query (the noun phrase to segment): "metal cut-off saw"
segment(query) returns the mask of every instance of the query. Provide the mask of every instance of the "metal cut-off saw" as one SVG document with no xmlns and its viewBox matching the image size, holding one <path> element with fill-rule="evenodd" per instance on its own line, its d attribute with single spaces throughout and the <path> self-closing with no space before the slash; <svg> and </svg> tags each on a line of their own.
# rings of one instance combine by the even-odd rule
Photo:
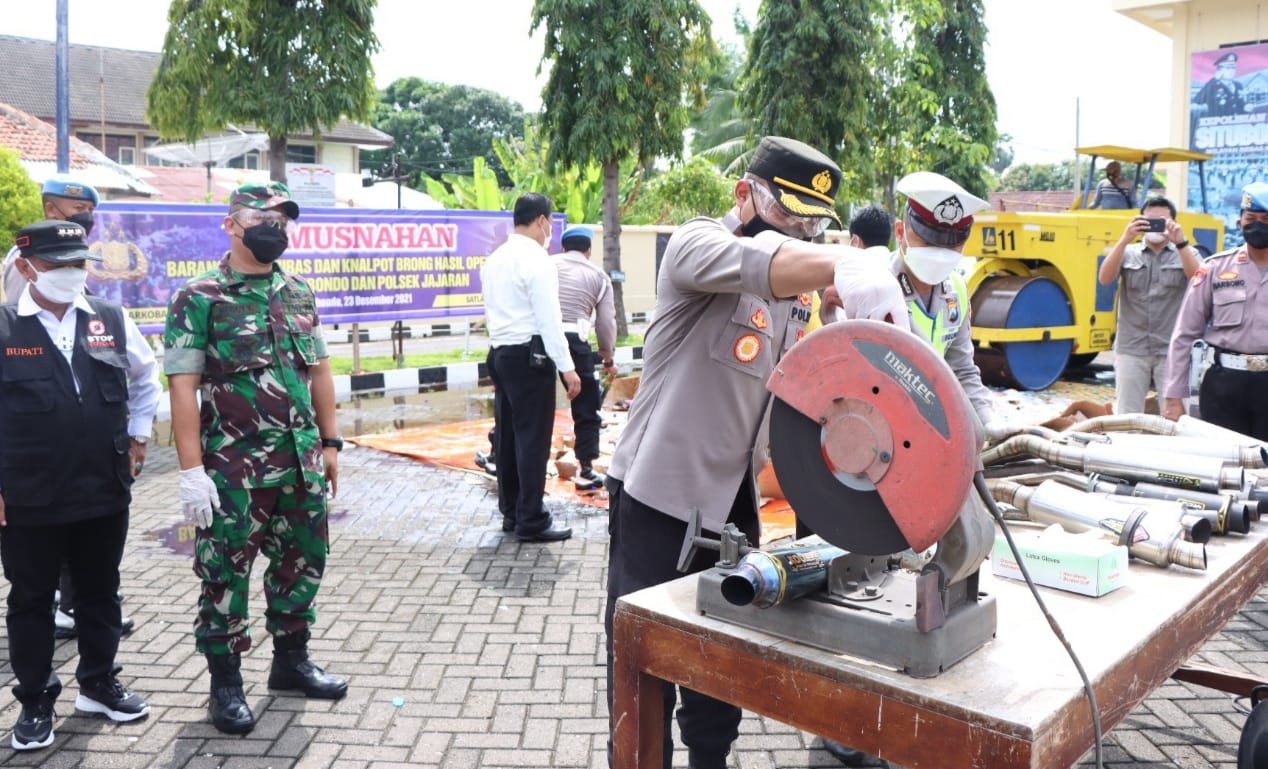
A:
<svg viewBox="0 0 1268 769">
<path fill-rule="evenodd" d="M 687 563 L 698 547 L 718 548 L 718 565 L 699 575 L 697 607 L 703 614 L 832 651 L 873 661 L 921 677 L 935 676 L 993 638 L 997 623 L 994 597 L 978 592 L 978 573 L 994 542 L 994 524 L 972 486 L 979 463 L 980 438 L 970 403 L 947 363 L 924 341 L 905 330 L 877 321 L 856 320 L 830 324 L 808 335 L 786 354 L 767 383 L 774 396 L 770 418 L 770 454 L 776 477 L 798 519 L 817 534 L 779 550 L 764 551 L 750 546 L 743 534 L 729 524 L 719 541 L 701 537 L 697 519 L 684 543 L 681 564 Z"/>
</svg>

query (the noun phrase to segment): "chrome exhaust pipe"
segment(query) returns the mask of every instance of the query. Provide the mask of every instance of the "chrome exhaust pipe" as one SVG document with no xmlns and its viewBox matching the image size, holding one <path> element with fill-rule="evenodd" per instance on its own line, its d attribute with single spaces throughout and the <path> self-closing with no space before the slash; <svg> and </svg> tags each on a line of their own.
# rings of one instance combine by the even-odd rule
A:
<svg viewBox="0 0 1268 769">
<path fill-rule="evenodd" d="M 1252 515 L 1250 508 L 1257 508 L 1258 504 L 1240 501 L 1228 492 L 1213 493 L 1193 491 L 1147 483 L 1128 484 L 1111 481 L 1094 474 L 1087 479 L 1095 491 L 1131 497 L 1166 500 L 1173 500 L 1198 509 L 1200 514 L 1212 523 L 1214 534 L 1221 535 L 1232 533 L 1245 534 L 1249 532 Z"/>
<path fill-rule="evenodd" d="M 1211 437 L 1169 436 L 1135 433 L 1114 433 L 1107 435 L 1109 445 L 1118 446 L 1128 451 L 1142 450 L 1181 453 L 1192 456 L 1211 457 L 1245 468 L 1259 469 L 1265 467 L 1266 451 L 1263 445 L 1242 445 Z"/>
<path fill-rule="evenodd" d="M 1030 520 L 1047 524 L 1056 523 L 1071 532 L 1094 531 L 1116 543 L 1127 546 L 1131 555 L 1151 564 L 1163 567 L 1174 564 L 1196 569 L 1206 569 L 1206 554 L 1204 545 L 1184 540 L 1181 523 L 1140 506 L 1124 509 L 1116 504 L 1108 511 L 1085 493 L 1054 480 L 1045 481 L 1033 487 L 1002 480 L 992 482 L 992 497 L 1026 513 Z"/>
<path fill-rule="evenodd" d="M 1092 443 L 1082 446 L 1055 443 L 1035 436 L 1018 435 L 981 454 L 983 465 L 998 464 L 1017 457 L 1033 456 L 1064 468 L 1090 473 L 1099 473 L 1136 482 L 1147 482 L 1182 488 L 1213 492 L 1223 489 L 1242 489 L 1246 482 L 1247 472 L 1239 467 L 1229 467 L 1219 459 L 1208 457 L 1196 457 L 1171 452 L 1139 450 L 1131 452 L 1130 458 L 1123 456 L 1128 453 L 1107 443 Z M 1263 491 L 1268 499 L 1268 485 Z"/>
</svg>

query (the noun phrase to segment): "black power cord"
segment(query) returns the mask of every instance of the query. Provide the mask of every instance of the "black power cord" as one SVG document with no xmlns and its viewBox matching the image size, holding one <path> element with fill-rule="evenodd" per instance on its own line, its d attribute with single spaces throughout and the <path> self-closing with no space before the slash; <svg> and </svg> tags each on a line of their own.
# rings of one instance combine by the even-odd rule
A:
<svg viewBox="0 0 1268 769">
<path fill-rule="evenodd" d="M 980 470 L 974 474 L 974 486 L 1000 527 L 1014 556 L 1018 567 L 1038 606 L 1057 638 L 1062 644 L 1073 663 L 1083 683 L 1085 693 L 1090 705 L 1095 738 L 1095 760 L 1097 769 L 1102 769 L 1102 725 L 1093 687 L 1078 657 L 1054 617 L 1050 614 L 1029 574 L 1022 557 L 1012 537 L 1003 515 L 986 484 L 984 472 Z"/>
</svg>

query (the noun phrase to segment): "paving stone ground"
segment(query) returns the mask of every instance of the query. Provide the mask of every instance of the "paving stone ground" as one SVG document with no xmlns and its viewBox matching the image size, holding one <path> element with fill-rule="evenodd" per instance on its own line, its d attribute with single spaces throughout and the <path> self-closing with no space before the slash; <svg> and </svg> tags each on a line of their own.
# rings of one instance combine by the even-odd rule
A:
<svg viewBox="0 0 1268 769">
<path fill-rule="evenodd" d="M 0 745 L 0 766 L 197 769 L 325 769 L 605 767 L 606 716 L 602 613 L 608 537 L 606 514 L 585 506 L 557 506 L 558 519 L 576 533 L 565 543 L 521 544 L 501 532 L 494 485 L 483 476 L 446 470 L 355 446 L 342 453 L 340 493 L 332 512 L 332 550 L 312 645 L 314 660 L 351 681 L 348 698 L 332 704 L 269 692 L 265 684 L 271 649 L 261 621 L 252 628 L 256 647 L 243 658 L 248 698 L 260 721 L 246 737 L 222 736 L 206 720 L 208 676 L 189 635 L 198 585 L 191 571 L 191 528 L 178 511 L 175 449 L 157 444 L 135 489 L 130 538 L 122 567 L 126 609 L 139 626 L 121 642 L 122 680 L 148 699 L 153 711 L 146 721 L 121 725 L 73 712 L 75 642 L 58 642 L 56 661 L 66 689 L 59 702 L 55 744 L 48 750 L 10 753 L 7 730 Z M 1105 766 L 1115 769 L 1162 767 L 1234 769 L 1242 717 L 1225 694 L 1189 684 L 1166 683 L 1105 738 Z M 766 718 L 746 714 L 730 765 L 744 769 L 831 767 L 839 765 L 807 734 Z M 1268 592 L 1261 591 L 1198 655 L 1208 663 L 1268 676 Z M 0 694 L 0 730 L 17 719 L 17 704 Z M 8 661 L 0 665 L 0 682 L 12 685 Z M 263 610 L 257 574 L 252 611 Z M 685 766 L 684 750 L 677 751 L 674 766 Z"/>
</svg>

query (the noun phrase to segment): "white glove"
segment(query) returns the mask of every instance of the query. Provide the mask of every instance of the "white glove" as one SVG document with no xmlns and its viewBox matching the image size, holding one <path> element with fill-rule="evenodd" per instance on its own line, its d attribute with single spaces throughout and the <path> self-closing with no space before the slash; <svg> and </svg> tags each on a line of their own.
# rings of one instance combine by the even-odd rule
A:
<svg viewBox="0 0 1268 769">
<path fill-rule="evenodd" d="M 983 426 L 984 431 L 988 440 L 998 442 L 1006 439 L 1027 429 L 1026 425 L 1005 418 L 997 417 L 992 419 Z"/>
<path fill-rule="evenodd" d="M 179 494 L 183 512 L 187 517 L 191 517 L 198 528 L 209 528 L 213 519 L 213 510 L 220 511 L 218 491 L 213 480 L 209 477 L 202 466 L 179 471 Z"/>
<path fill-rule="evenodd" d="M 886 263 L 854 255 L 838 259 L 834 268 L 834 286 L 842 302 L 845 316 L 851 319 L 867 319 L 890 322 L 904 329 L 909 327 L 907 307 L 897 280 L 890 272 Z"/>
</svg>

